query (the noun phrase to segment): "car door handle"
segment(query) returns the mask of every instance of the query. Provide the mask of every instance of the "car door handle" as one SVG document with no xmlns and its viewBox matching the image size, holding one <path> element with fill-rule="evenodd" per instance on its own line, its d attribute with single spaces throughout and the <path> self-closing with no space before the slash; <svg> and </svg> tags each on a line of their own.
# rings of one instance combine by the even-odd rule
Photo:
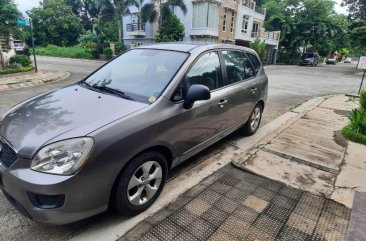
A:
<svg viewBox="0 0 366 241">
<path fill-rule="evenodd" d="M 251 92 L 254 94 L 257 90 L 256 86 L 255 88 L 254 86 L 252 89 L 251 87 Z"/>
<path fill-rule="evenodd" d="M 222 109 L 226 103 L 227 105 L 228 101 L 225 99 L 221 99 L 218 104 Z"/>
</svg>

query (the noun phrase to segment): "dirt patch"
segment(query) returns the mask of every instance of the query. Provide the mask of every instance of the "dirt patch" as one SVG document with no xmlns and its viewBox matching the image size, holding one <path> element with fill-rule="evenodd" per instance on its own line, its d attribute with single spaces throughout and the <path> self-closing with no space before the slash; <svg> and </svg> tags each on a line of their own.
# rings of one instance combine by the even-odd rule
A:
<svg viewBox="0 0 366 241">
<path fill-rule="evenodd" d="M 332 177 L 328 175 L 327 175 L 322 174 L 318 176 L 318 178 L 327 182 L 327 183 L 331 183 L 332 181 Z"/>
<path fill-rule="evenodd" d="M 342 116 L 347 117 L 349 115 L 349 111 L 343 110 L 333 110 L 334 113 Z"/>
<path fill-rule="evenodd" d="M 308 173 L 301 175 L 296 178 L 297 181 L 302 185 L 311 185 L 315 184 L 315 180 L 313 178 L 312 174 Z"/>
<path fill-rule="evenodd" d="M 339 145 L 343 147 L 347 147 L 347 141 L 344 137 L 341 132 L 341 130 L 337 130 L 339 131 L 334 131 L 334 133 L 333 137 L 335 142 Z"/>
<path fill-rule="evenodd" d="M 252 165 L 254 163 L 254 159 L 258 156 L 257 155 L 255 152 L 254 154 L 247 158 L 247 160 L 245 162 L 246 165 Z"/>
</svg>

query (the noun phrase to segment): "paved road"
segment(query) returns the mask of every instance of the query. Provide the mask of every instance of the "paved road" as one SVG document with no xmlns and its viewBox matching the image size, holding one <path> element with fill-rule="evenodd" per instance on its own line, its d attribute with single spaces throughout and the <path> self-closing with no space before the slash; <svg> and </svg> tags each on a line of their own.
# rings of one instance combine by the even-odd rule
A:
<svg viewBox="0 0 366 241">
<path fill-rule="evenodd" d="M 340 64 L 336 66 L 324 66 L 315 68 L 311 67 L 285 66 L 269 66 L 266 71 L 270 79 L 268 103 L 265 112 L 263 123 L 267 123 L 295 106 L 313 97 L 339 93 L 350 93 L 357 88 L 361 77 L 354 74 L 355 70 L 355 64 L 348 65 Z M 0 194 L 0 240 L 65 240 L 86 229 L 92 225 L 100 222 L 106 219 L 119 219 L 118 215 L 110 213 L 104 214 L 98 216 L 78 223 L 60 227 L 49 227 L 37 224 L 22 217 L 16 212 L 5 202 L 4 197 Z M 12 106 L 21 101 L 35 95 L 72 83 L 81 79 L 89 73 L 100 66 L 102 63 L 96 62 L 39 57 L 39 64 L 40 68 L 54 68 L 66 70 L 72 73 L 70 81 L 56 83 L 24 89 L 4 92 L 0 92 L 0 116 Z M 189 169 L 198 164 L 195 160 L 176 170 L 170 175 L 173 177 L 179 175 L 185 170 Z M 222 143 L 229 142 L 242 137 L 235 135 L 222 141 Z M 216 150 L 211 150 L 207 152 L 213 152 Z"/>
</svg>

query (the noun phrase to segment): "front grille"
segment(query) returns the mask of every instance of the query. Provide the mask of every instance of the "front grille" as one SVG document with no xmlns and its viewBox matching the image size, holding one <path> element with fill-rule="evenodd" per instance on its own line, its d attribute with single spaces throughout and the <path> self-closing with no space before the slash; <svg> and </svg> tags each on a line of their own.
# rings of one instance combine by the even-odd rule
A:
<svg viewBox="0 0 366 241">
<path fill-rule="evenodd" d="M 18 158 L 16 153 L 9 145 L 4 142 L 0 140 L 0 146 L 1 144 L 0 153 L 0 162 L 4 167 L 9 168 L 17 159 Z"/>
</svg>

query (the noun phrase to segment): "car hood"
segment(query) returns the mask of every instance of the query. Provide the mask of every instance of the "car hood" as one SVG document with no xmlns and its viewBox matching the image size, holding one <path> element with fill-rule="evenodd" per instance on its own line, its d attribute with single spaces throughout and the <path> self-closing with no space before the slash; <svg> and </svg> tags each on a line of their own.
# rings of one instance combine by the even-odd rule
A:
<svg viewBox="0 0 366 241">
<path fill-rule="evenodd" d="M 0 124 L 0 135 L 8 141 L 17 151 L 18 155 L 27 158 L 33 157 L 38 149 L 46 144 L 64 139 L 87 135 L 95 130 L 116 120 L 126 116 L 143 108 L 149 105 L 128 100 L 115 96 L 101 93 L 76 85 L 72 85 L 34 98 L 24 102 L 14 107 L 6 114 Z"/>
<path fill-rule="evenodd" d="M 304 58 L 301 60 L 306 61 L 310 61 L 315 59 L 312 57 L 310 58 Z"/>
</svg>

